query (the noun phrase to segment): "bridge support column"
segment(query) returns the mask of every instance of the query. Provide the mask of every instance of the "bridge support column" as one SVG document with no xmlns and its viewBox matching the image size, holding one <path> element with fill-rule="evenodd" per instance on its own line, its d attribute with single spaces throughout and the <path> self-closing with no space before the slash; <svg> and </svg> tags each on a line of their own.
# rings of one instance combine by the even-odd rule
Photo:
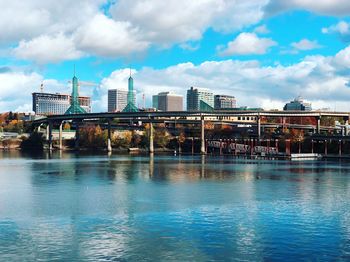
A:
<svg viewBox="0 0 350 262">
<path fill-rule="evenodd" d="M 319 134 L 321 133 L 320 129 L 321 125 L 321 117 L 319 116 L 320 117 L 316 117 L 317 122 L 316 129 L 316 133 Z"/>
<path fill-rule="evenodd" d="M 79 122 L 75 122 L 76 126 L 76 130 L 75 141 L 75 150 L 79 150 L 80 134 L 80 129 L 79 131 L 80 125 L 80 123 Z"/>
<path fill-rule="evenodd" d="M 50 121 L 48 125 L 48 142 L 49 150 L 51 151 L 53 149 L 52 138 L 52 133 L 53 123 Z"/>
<path fill-rule="evenodd" d="M 339 153 L 338 151 L 340 157 L 342 154 L 342 140 L 339 140 Z"/>
<path fill-rule="evenodd" d="M 192 147 L 191 150 L 193 156 L 194 153 L 194 137 L 192 137 Z"/>
<path fill-rule="evenodd" d="M 152 154 L 154 153 L 154 138 L 153 129 L 153 125 L 151 121 L 150 123 L 150 130 L 149 145 L 149 153 Z"/>
<path fill-rule="evenodd" d="M 349 120 L 346 120 L 344 129 L 345 133 L 344 135 L 347 136 L 348 134 L 348 130 Z"/>
<path fill-rule="evenodd" d="M 108 120 L 108 133 L 107 146 L 107 150 L 108 152 L 112 152 L 111 137 L 111 122 L 112 121 Z"/>
<path fill-rule="evenodd" d="M 222 147 L 223 143 L 221 138 L 220 140 L 220 151 L 219 152 L 221 156 L 223 152 L 222 150 Z"/>
<path fill-rule="evenodd" d="M 286 155 L 291 155 L 291 143 L 290 139 L 286 139 L 285 142 L 285 151 Z"/>
<path fill-rule="evenodd" d="M 324 142 L 325 147 L 324 145 L 324 151 L 325 149 L 324 153 L 327 157 L 328 151 L 328 142 L 326 139 Z"/>
<path fill-rule="evenodd" d="M 49 124 L 48 122 L 46 129 L 46 141 L 50 140 L 49 139 Z"/>
<path fill-rule="evenodd" d="M 261 119 L 259 115 L 257 118 L 257 132 L 258 138 L 260 141 L 261 133 Z"/>
<path fill-rule="evenodd" d="M 205 137 L 205 124 L 204 117 L 201 117 L 201 154 L 204 155 L 206 154 Z"/>
<path fill-rule="evenodd" d="M 314 142 L 315 141 L 311 140 L 311 153 L 314 153 Z"/>
<path fill-rule="evenodd" d="M 62 130 L 63 122 L 61 122 L 59 126 L 59 149 L 62 150 L 63 149 L 62 136 Z"/>
</svg>

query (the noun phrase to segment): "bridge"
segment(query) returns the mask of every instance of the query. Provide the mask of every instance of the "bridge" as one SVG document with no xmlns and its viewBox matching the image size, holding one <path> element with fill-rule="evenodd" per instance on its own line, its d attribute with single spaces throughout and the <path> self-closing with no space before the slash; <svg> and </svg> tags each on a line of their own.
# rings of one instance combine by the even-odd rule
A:
<svg viewBox="0 0 350 262">
<path fill-rule="evenodd" d="M 42 124 L 47 124 L 48 132 L 49 149 L 52 149 L 52 129 L 54 124 L 59 124 L 60 135 L 59 136 L 59 147 L 62 148 L 62 126 L 64 122 L 71 121 L 75 123 L 76 127 L 76 147 L 79 147 L 79 125 L 85 121 L 100 121 L 105 122 L 108 128 L 108 151 L 112 151 L 111 144 L 111 122 L 116 119 L 130 123 L 149 123 L 151 127 L 150 130 L 150 139 L 149 152 L 154 153 L 153 138 L 153 129 L 152 127 L 154 123 L 179 123 L 198 124 L 201 128 L 201 153 L 205 154 L 205 132 L 204 128 L 206 122 L 210 122 L 223 124 L 242 123 L 247 123 L 256 126 L 258 140 L 261 136 L 261 129 L 265 126 L 275 127 L 279 126 L 306 129 L 314 129 L 317 134 L 320 134 L 322 128 L 326 129 L 329 127 L 321 127 L 321 117 L 335 117 L 342 118 L 348 123 L 350 116 L 350 112 L 311 111 L 275 111 L 253 110 L 231 110 L 229 111 L 218 111 L 208 112 L 204 111 L 200 112 L 196 111 L 171 111 L 165 112 L 157 111 L 151 112 L 147 111 L 135 112 L 92 113 L 47 116 L 33 121 L 34 126 L 39 126 Z M 316 119 L 316 125 L 297 125 L 285 124 L 285 119 L 289 117 L 309 118 L 311 117 Z M 282 123 L 261 123 L 261 118 L 280 118 Z M 249 118 L 250 122 L 241 120 L 241 118 Z M 347 134 L 347 126 L 344 126 L 344 133 Z"/>
</svg>

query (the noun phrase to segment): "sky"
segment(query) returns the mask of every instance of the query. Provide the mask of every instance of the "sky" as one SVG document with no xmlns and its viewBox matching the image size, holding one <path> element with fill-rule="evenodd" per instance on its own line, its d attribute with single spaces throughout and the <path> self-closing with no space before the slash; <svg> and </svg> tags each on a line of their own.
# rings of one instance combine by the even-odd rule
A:
<svg viewBox="0 0 350 262">
<path fill-rule="evenodd" d="M 281 109 L 285 103 L 299 96 L 312 103 L 314 109 L 328 108 L 333 111 L 350 111 L 350 0 L 344 0 L 194 0 L 113 0 L 59 0 L 0 0 L 0 112 L 11 111 L 28 112 L 32 110 L 32 93 L 40 91 L 40 86 L 43 82 L 45 92 L 71 93 L 70 81 L 76 66 L 76 74 L 80 81 L 92 82 L 97 85 L 81 85 L 79 94 L 92 96 L 92 107 L 94 112 L 107 112 L 107 91 L 112 88 L 127 89 L 127 79 L 131 68 L 137 95 L 137 104 L 143 107 L 143 96 L 147 107 L 151 106 L 152 95 L 165 91 L 172 91 L 185 96 L 191 86 L 209 88 L 216 94 L 224 94 L 236 96 L 238 106 L 259 107 L 266 109 Z"/>
</svg>

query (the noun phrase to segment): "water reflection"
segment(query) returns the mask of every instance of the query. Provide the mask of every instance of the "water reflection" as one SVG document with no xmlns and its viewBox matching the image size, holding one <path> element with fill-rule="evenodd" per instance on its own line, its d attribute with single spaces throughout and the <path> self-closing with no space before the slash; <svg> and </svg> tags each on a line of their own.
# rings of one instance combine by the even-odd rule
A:
<svg viewBox="0 0 350 262">
<path fill-rule="evenodd" d="M 350 165 L 345 162 L 299 162 L 256 160 L 220 157 L 196 156 L 98 156 L 57 153 L 32 156 L 19 153 L 3 152 L 0 159 L 0 260 L 59 260 L 63 261 L 82 260 L 182 260 L 271 260 L 296 261 L 306 257 L 312 260 L 329 260 L 346 259 L 350 253 L 349 247 L 350 239 L 349 201 L 350 197 L 349 177 Z"/>
</svg>

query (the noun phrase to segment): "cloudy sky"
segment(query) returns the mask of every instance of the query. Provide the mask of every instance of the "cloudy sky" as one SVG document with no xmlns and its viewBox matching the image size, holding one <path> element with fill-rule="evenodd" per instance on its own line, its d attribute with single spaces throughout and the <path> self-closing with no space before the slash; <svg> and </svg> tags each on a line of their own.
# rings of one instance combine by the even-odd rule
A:
<svg viewBox="0 0 350 262">
<path fill-rule="evenodd" d="M 171 90 L 184 95 L 190 86 L 208 87 L 216 94 L 227 94 L 236 96 L 239 106 L 262 107 L 267 109 L 282 108 L 284 103 L 300 95 L 312 103 L 314 108 L 327 108 L 350 111 L 350 0 L 344 0 L 195 0 L 112 0 L 44 0 L 0 0 L 0 111 L 31 111 L 31 93 L 39 90 L 40 84 L 44 83 L 45 91 L 70 93 L 70 81 L 75 63 L 78 79 L 94 82 L 99 86 L 82 86 L 80 92 L 93 97 L 93 112 L 107 111 L 107 89 L 112 88 L 127 88 L 127 78 L 131 67 L 138 95 L 138 104 L 143 105 L 141 97 L 145 94 L 147 106 L 151 106 L 151 96 L 158 92 Z"/>
</svg>

